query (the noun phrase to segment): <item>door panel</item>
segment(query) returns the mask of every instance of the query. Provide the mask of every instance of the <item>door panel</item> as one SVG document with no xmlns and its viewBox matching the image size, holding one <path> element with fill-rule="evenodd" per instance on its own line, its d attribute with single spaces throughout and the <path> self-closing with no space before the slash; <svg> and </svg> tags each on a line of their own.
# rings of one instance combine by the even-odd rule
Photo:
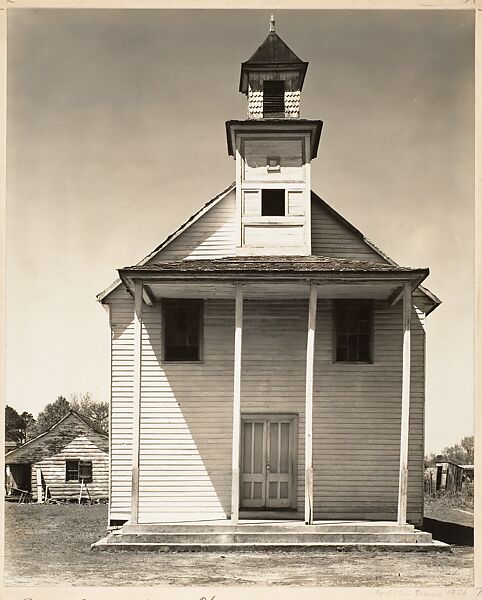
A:
<svg viewBox="0 0 482 600">
<path fill-rule="evenodd" d="M 266 424 L 264 421 L 244 421 L 242 427 L 243 454 L 242 469 L 242 479 L 241 500 L 242 506 L 251 507 L 262 507 L 265 503 L 265 485 L 264 485 L 266 474 L 265 434 Z"/>
<path fill-rule="evenodd" d="M 293 488 L 296 469 L 295 432 L 296 419 L 292 416 L 270 415 L 264 415 L 257 418 L 245 416 L 242 421 L 241 477 L 240 486 L 241 507 L 249 508 L 288 508 L 294 505 Z"/>
<path fill-rule="evenodd" d="M 267 485 L 268 492 L 266 506 L 276 508 L 289 507 L 291 503 L 291 484 L 290 454 L 292 451 L 290 440 L 290 422 L 282 421 L 269 421 L 267 425 L 268 429 Z"/>
</svg>

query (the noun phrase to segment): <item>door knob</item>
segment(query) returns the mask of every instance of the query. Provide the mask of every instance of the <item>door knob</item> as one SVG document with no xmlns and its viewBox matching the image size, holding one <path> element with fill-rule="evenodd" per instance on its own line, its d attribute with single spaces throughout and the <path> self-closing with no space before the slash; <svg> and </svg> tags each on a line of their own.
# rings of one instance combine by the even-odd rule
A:
<svg viewBox="0 0 482 600">
<path fill-rule="evenodd" d="M 267 471 L 271 470 L 270 469 L 270 466 L 268 462 L 266 466 L 267 467 Z"/>
</svg>

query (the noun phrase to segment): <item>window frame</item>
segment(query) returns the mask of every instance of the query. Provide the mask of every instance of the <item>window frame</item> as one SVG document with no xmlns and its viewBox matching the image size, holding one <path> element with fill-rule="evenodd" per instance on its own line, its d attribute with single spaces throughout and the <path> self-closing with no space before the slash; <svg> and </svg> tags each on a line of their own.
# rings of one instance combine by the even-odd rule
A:
<svg viewBox="0 0 482 600">
<path fill-rule="evenodd" d="M 69 458 L 71 459 L 65 459 L 65 482 L 74 482 L 79 483 L 83 479 L 85 483 L 92 482 L 93 478 L 93 460 L 75 459 Z M 81 477 L 81 467 L 85 467 L 90 465 L 90 477 Z M 68 463 L 76 463 L 77 467 L 76 469 L 71 468 L 69 469 Z M 67 476 L 69 472 L 72 473 L 78 473 L 76 478 Z"/>
<path fill-rule="evenodd" d="M 286 113 L 285 92 L 286 94 L 286 81 L 282 79 L 276 80 L 268 79 L 264 79 L 262 83 L 263 105 L 263 118 L 284 118 Z M 265 110 L 265 97 L 269 95 L 265 90 L 265 86 L 268 87 L 274 84 L 278 84 L 282 89 L 282 94 L 280 94 L 279 98 L 282 104 L 282 110 L 271 110 L 269 111 Z M 277 99 L 277 95 L 271 93 L 270 98 L 272 99 L 271 102 L 273 102 L 273 99 Z"/>
<path fill-rule="evenodd" d="M 68 481 L 79 482 L 79 459 L 66 459 L 65 462 L 65 481 L 68 482 Z M 76 463 L 77 467 L 76 469 L 70 468 L 68 463 Z M 69 472 L 72 473 L 77 473 L 77 477 L 76 478 L 68 476 Z"/>
<path fill-rule="evenodd" d="M 198 364 L 204 362 L 204 321 L 205 303 L 204 299 L 192 298 L 163 298 L 161 301 L 161 360 L 163 363 L 174 364 Z M 199 305 L 199 333 L 198 359 L 178 359 L 166 358 L 166 329 L 165 325 L 166 321 L 166 307 L 171 306 L 178 306 L 183 304 L 186 305 Z"/>
<path fill-rule="evenodd" d="M 333 364 L 346 364 L 369 365 L 374 364 L 374 303 L 372 299 L 334 299 L 332 302 L 332 318 L 333 324 L 332 347 L 332 360 Z M 368 360 L 361 359 L 353 360 L 341 360 L 337 358 L 338 340 L 338 313 L 341 305 L 346 305 L 344 306 L 354 305 L 358 306 L 363 305 L 367 306 L 369 311 L 369 329 L 368 333 L 369 337 L 368 346 L 369 357 Z"/>
</svg>

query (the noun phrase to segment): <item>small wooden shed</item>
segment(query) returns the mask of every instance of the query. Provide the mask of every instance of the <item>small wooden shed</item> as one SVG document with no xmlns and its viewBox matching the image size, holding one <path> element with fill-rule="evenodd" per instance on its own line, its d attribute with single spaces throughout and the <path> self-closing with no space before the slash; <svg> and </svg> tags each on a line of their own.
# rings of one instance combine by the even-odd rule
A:
<svg viewBox="0 0 482 600">
<path fill-rule="evenodd" d="M 451 462 L 442 460 L 436 463 L 436 491 L 454 492 L 462 490 L 463 473 L 463 469 L 461 466 Z"/>
<path fill-rule="evenodd" d="M 45 498 L 46 491 L 52 499 L 73 499 L 79 497 L 81 484 L 91 498 L 99 499 L 108 498 L 108 475 L 109 469 L 108 434 L 98 428 L 85 417 L 72 410 L 47 431 L 17 448 L 7 453 L 5 457 L 7 495 L 19 494 L 23 491 L 31 493 L 33 499 Z"/>
</svg>

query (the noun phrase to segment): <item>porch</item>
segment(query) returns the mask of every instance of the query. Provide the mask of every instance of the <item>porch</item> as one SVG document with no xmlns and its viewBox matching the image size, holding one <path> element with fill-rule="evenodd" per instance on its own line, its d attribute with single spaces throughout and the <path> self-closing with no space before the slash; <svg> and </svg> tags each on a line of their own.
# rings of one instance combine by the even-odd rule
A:
<svg viewBox="0 0 482 600">
<path fill-rule="evenodd" d="M 242 486 L 250 483 L 252 490 L 258 480 L 255 476 L 250 482 L 242 472 L 243 422 L 249 421 L 254 429 L 258 423 L 264 432 L 270 432 L 273 415 L 281 439 L 283 422 L 293 416 L 280 409 L 273 411 L 266 407 L 259 411 L 252 408 L 246 413 L 242 406 L 243 330 L 249 303 L 274 299 L 279 302 L 284 299 L 295 300 L 306 308 L 304 347 L 296 358 L 304 367 L 304 408 L 298 411 L 303 431 L 300 446 L 304 456 L 299 461 L 299 481 L 305 491 L 299 503 L 305 520 L 295 526 L 315 526 L 315 512 L 314 479 L 321 479 L 313 471 L 314 420 L 313 415 L 315 341 L 317 333 L 317 308 L 320 302 L 330 302 L 337 299 L 373 300 L 384 306 L 397 308 L 397 314 L 402 314 L 397 345 L 400 349 L 399 372 L 401 376 L 397 405 L 401 415 L 397 439 L 399 445 L 397 519 L 390 522 L 402 527 L 407 524 L 409 407 L 410 401 L 410 328 L 412 307 L 411 294 L 429 272 L 424 269 L 411 269 L 382 264 L 317 257 L 282 257 L 266 259 L 219 259 L 211 261 L 189 260 L 136 267 L 120 270 L 121 277 L 135 299 L 134 324 L 134 362 L 132 482 L 131 511 L 128 528 L 149 523 L 149 528 L 164 521 L 163 514 L 155 515 L 154 500 L 145 500 L 139 493 L 140 485 L 153 487 L 154 483 L 143 483 L 141 467 L 141 408 L 145 402 L 153 402 L 153 393 L 146 383 L 143 387 L 143 356 L 146 352 L 144 318 L 149 311 L 170 298 L 181 299 L 234 300 L 234 361 L 232 389 L 232 437 L 229 447 L 231 455 L 231 498 L 228 524 L 232 527 L 245 526 L 243 508 L 252 508 Z M 270 467 L 263 457 L 263 498 L 270 483 L 276 483 L 278 505 L 270 505 L 275 510 L 290 508 L 282 500 L 281 486 L 284 478 L 266 474 Z M 147 440 L 144 446 L 144 465 L 152 464 L 156 457 L 147 455 L 152 441 Z M 171 521 L 192 521 L 189 516 L 171 515 Z M 264 433 L 259 448 L 272 442 L 269 433 Z M 156 360 L 165 373 L 169 367 L 159 355 Z M 198 521 L 203 522 L 202 506 L 203 498 L 199 498 Z M 365 510 L 364 518 L 376 518 L 375 511 Z M 389 475 L 391 486 L 395 473 L 395 468 Z M 151 516 L 139 513 L 151 509 Z M 298 481 L 294 475 L 290 481 L 296 485 Z M 393 415 L 387 427 L 392 430 Z M 179 510 L 174 501 L 173 514 Z M 256 493 L 251 491 L 251 500 L 255 499 Z M 181 505 L 184 499 L 180 496 L 177 504 Z M 363 498 L 358 498 L 359 505 L 363 505 Z M 296 505 L 296 495 L 290 497 Z"/>
<path fill-rule="evenodd" d="M 433 540 L 430 533 L 417 530 L 410 524 L 401 525 L 385 521 L 315 521 L 309 526 L 300 521 L 284 520 L 240 519 L 237 525 L 228 520 L 203 521 L 180 523 L 141 525 L 126 524 L 121 529 L 112 531 L 109 535 L 92 545 L 92 549 L 112 552 L 123 551 L 223 551 L 256 551 L 273 550 L 284 551 L 334 549 L 354 550 L 366 548 L 390 551 L 443 551 L 451 548 L 446 544 Z"/>
</svg>

